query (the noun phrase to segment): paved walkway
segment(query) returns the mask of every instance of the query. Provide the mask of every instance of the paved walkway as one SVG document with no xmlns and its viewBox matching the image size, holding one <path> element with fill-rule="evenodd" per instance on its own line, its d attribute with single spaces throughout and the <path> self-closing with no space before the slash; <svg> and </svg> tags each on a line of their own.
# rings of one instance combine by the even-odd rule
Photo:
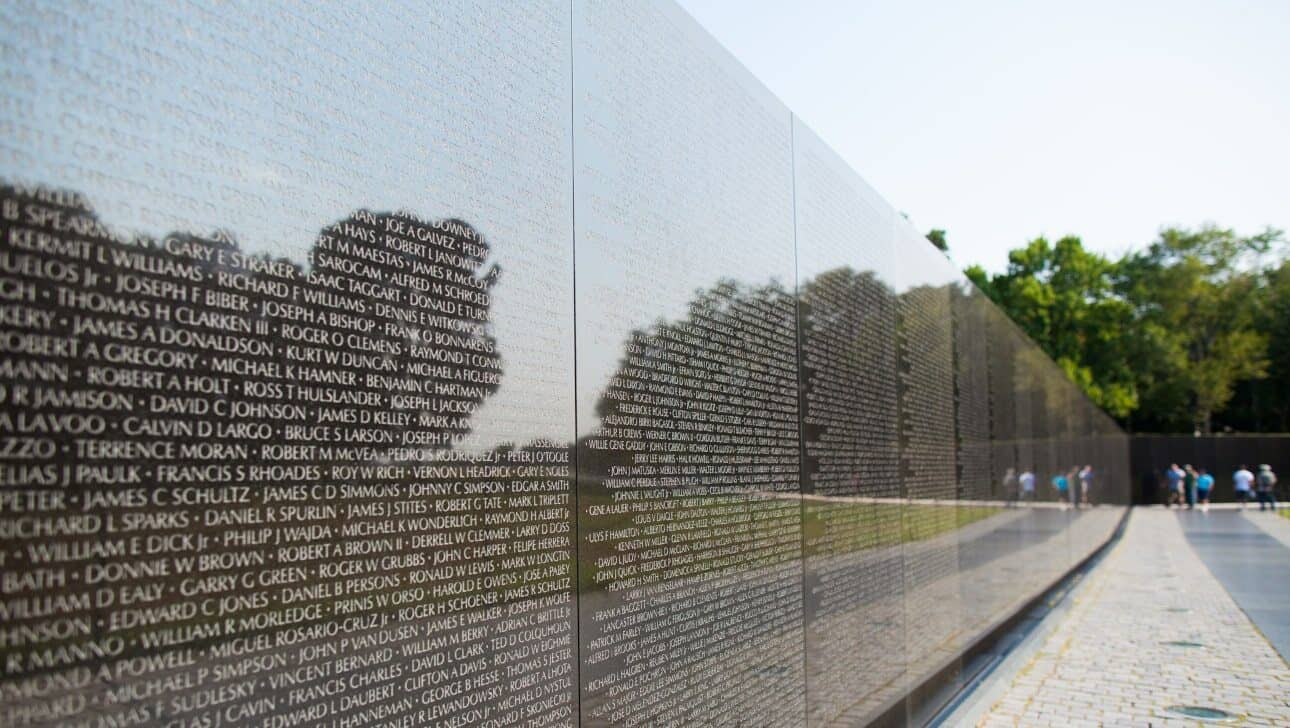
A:
<svg viewBox="0 0 1290 728">
<path fill-rule="evenodd" d="M 1283 658 L 1290 659 L 1290 548 L 1263 529 L 1290 526 L 1290 521 L 1272 512 L 1238 511 L 1200 513 L 1193 511 L 1179 516 L 1188 541 L 1207 567 Z"/>
<path fill-rule="evenodd" d="M 980 726 L 1148 726 L 1152 728 L 1215 725 L 1172 715 L 1166 709 L 1176 705 L 1213 707 L 1242 716 L 1241 726 L 1290 726 L 1290 667 L 1263 637 L 1189 544 L 1177 512 L 1153 509 L 1135 509 L 1122 539 L 1075 591 L 1072 608 L 1027 665 L 1016 674 L 1010 687 L 980 722 Z M 1169 642 L 1192 643 L 1197 646 L 1173 645 Z"/>
</svg>

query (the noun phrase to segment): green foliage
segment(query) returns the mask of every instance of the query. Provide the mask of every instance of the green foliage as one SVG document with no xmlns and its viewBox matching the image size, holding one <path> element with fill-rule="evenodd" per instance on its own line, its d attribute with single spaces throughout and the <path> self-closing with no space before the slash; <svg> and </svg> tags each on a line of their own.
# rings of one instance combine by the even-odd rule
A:
<svg viewBox="0 0 1290 728">
<path fill-rule="evenodd" d="M 1134 342 L 1130 338 L 1131 307 L 1115 291 L 1116 265 L 1101 256 L 1085 250 L 1079 238 L 1067 236 L 1053 244 L 1041 237 L 1010 253 L 1007 272 L 991 277 L 978 267 L 970 268 L 966 275 L 1011 316 L 1094 402 L 1116 417 L 1125 418 L 1138 406 L 1139 394 L 1131 356 Z"/>
<path fill-rule="evenodd" d="M 1146 250 L 1124 257 L 1117 287 L 1134 309 L 1136 320 L 1152 332 L 1157 349 L 1149 352 L 1157 376 L 1150 383 L 1147 400 L 1153 407 L 1135 418 L 1140 425 L 1152 425 L 1151 429 L 1193 429 L 1207 433 L 1212 430 L 1213 417 L 1230 403 L 1237 382 L 1266 377 L 1268 336 L 1255 326 L 1263 273 L 1249 264 L 1257 256 L 1266 252 L 1281 239 L 1279 231 L 1271 230 L 1245 238 L 1228 229 L 1206 226 L 1196 230 L 1166 228 Z"/>
<path fill-rule="evenodd" d="M 965 273 L 1016 321 L 1092 400 L 1135 430 L 1210 432 L 1239 389 L 1270 376 L 1275 383 L 1271 390 L 1250 390 L 1249 399 L 1261 392 L 1263 404 L 1253 418 L 1284 423 L 1290 416 L 1290 397 L 1286 384 L 1290 371 L 1290 270 L 1285 263 L 1271 270 L 1260 263 L 1284 241 L 1280 231 L 1269 229 L 1254 236 L 1241 236 L 1229 229 L 1206 226 L 1193 230 L 1167 227 L 1147 249 L 1112 260 L 1086 250 L 1078 237 L 1065 237 L 1054 243 L 1040 237 L 1009 253 L 1008 270 L 992 277 L 975 265 Z"/>
<path fill-rule="evenodd" d="M 1290 260 L 1283 260 L 1279 265 L 1265 267 L 1258 288 L 1252 295 L 1254 310 L 1254 330 L 1266 336 L 1267 346 L 1265 356 L 1267 364 L 1267 376 L 1262 379 L 1252 379 L 1238 383 L 1231 403 L 1222 415 L 1222 425 L 1242 430 L 1273 432 L 1290 432 Z"/>
<path fill-rule="evenodd" d="M 926 234 L 926 238 L 936 247 L 943 252 L 948 252 L 948 245 L 946 237 L 946 231 L 942 229 L 932 229 Z"/>
<path fill-rule="evenodd" d="M 1262 396 L 1255 400 L 1262 404 L 1261 411 L 1256 413 L 1256 427 L 1266 419 L 1268 429 L 1290 433 L 1290 260 L 1285 260 L 1277 267 L 1269 270 L 1265 278 L 1264 294 L 1256 300 L 1257 309 L 1255 314 L 1256 328 L 1267 334 L 1268 344 L 1266 355 L 1268 376 L 1264 382 L 1259 383 Z"/>
</svg>

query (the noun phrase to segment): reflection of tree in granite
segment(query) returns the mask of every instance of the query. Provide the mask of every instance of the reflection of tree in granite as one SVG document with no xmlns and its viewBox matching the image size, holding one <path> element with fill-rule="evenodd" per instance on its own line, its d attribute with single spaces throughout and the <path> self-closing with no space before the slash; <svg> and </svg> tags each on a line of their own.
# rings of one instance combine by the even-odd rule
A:
<svg viewBox="0 0 1290 728">
<path fill-rule="evenodd" d="M 305 263 L 243 254 L 231 234 L 122 237 L 105 228 L 75 194 L 13 186 L 1 189 L 0 267 L 7 296 L 4 385 L 24 388 L 41 408 L 4 399 L 0 430 L 14 433 L 27 410 L 101 416 L 105 431 L 43 433 L 73 469 L 66 488 L 42 463 L 1 463 L 6 485 L 46 486 L 75 498 L 59 514 L 138 519 L 139 532 L 189 537 L 190 548 L 155 555 L 187 566 L 125 574 L 111 586 L 132 591 L 129 611 L 103 604 L 74 615 L 78 632 L 54 641 L 32 638 L 42 619 L 18 599 L 85 593 L 74 586 L 20 588 L 6 602 L 6 678 L 141 656 L 228 665 L 234 640 L 320 628 L 310 648 L 336 649 L 325 629 L 344 620 L 365 620 L 351 632 L 403 650 L 364 675 L 394 664 L 408 678 L 432 664 L 431 634 L 464 640 L 540 632 L 554 640 L 540 661 L 475 641 L 477 660 L 518 671 L 491 703 L 539 685 L 563 707 L 573 705 L 571 444 L 542 442 L 468 451 L 472 414 L 498 387 L 503 370 L 489 322 L 489 295 L 499 276 L 482 238 L 465 222 L 360 210 L 321 231 Z M 614 700 L 625 716 L 703 722 L 734 715 L 756 724 L 802 715 L 802 686 L 857 672 L 864 677 L 834 694 L 843 699 L 891 688 L 906 656 L 927 662 L 946 646 L 945 606 L 958 601 L 958 571 L 943 571 L 957 529 L 989 513 L 933 503 L 876 502 L 900 497 L 895 378 L 913 359 L 948 360 L 947 320 L 925 315 L 945 294 L 929 286 L 897 295 L 872 273 L 841 268 L 802 283 L 800 302 L 780 286 L 724 282 L 697 293 L 684 317 L 632 332 L 614 377 L 596 405 L 601 427 L 577 443 L 582 472 L 584 688 L 592 711 Z M 115 568 L 135 558 L 108 548 L 117 538 L 97 531 L 40 540 L 6 529 L 0 547 L 44 566 Z M 1040 360 L 1017 365 L 1033 382 L 1036 409 L 1058 402 Z M 1005 595 L 981 592 L 965 598 L 964 627 L 991 615 Z M 878 389 L 841 412 L 835 395 L 858 382 Z M 802 644 L 835 663 L 803 680 Z M 219 619 L 184 611 L 208 599 L 229 607 Z M 914 474 L 915 496 L 940 497 L 942 485 Z M 198 500 L 148 504 L 150 495 L 181 489 Z M 134 676 L 109 688 L 119 701 L 148 676 Z M 839 589 L 822 597 L 811 580 L 825 572 Z M 407 716 L 401 689 L 382 718 Z M 802 545 L 808 560 L 806 614 L 802 613 Z M 932 373 L 931 392 L 941 392 L 950 370 Z M 249 589 L 238 579 L 262 575 L 274 583 Z M 271 653 L 301 665 L 294 646 Z M 983 533 L 997 526 L 980 520 L 964 533 Z M 838 701 L 813 717 L 839 714 Z M 298 723 L 314 716 L 282 709 Z M 473 700 L 494 687 L 463 691 Z"/>
<path fill-rule="evenodd" d="M 796 399 L 793 389 L 795 363 L 791 341 L 792 296 L 777 284 L 754 287 L 724 280 L 712 288 L 697 291 L 684 320 L 656 322 L 651 328 L 631 331 L 624 346 L 625 353 L 595 408 L 602 426 L 579 441 L 582 497 L 596 504 L 657 497 L 682 499 L 677 503 L 688 508 L 725 508 L 712 498 L 732 497 L 747 503 L 772 493 L 796 493 Z M 637 520 L 630 507 L 596 515 L 596 528 L 615 529 L 632 525 Z M 595 567 L 585 571 L 584 578 L 595 576 Z M 628 494 L 616 499 L 615 492 Z"/>
<path fill-rule="evenodd" d="M 847 266 L 826 271 L 802 285 L 799 304 L 802 370 L 800 376 L 803 407 L 802 420 L 804 491 L 819 496 L 898 498 L 901 494 L 896 428 L 895 325 L 894 292 L 872 271 L 857 272 Z M 900 538 L 900 522 L 872 521 L 865 528 L 831 529 L 834 533 L 817 533 L 824 524 L 807 516 L 807 547 L 827 537 L 830 550 L 856 550 Z"/>
<path fill-rule="evenodd" d="M 346 421 L 343 413 L 332 413 L 337 428 L 328 439 L 339 442 L 364 442 L 345 430 L 412 428 L 419 432 L 415 441 L 374 443 L 444 449 L 469 435 L 472 412 L 499 388 L 502 367 L 489 326 L 488 292 L 501 271 L 497 266 L 481 272 L 489 247 L 472 227 L 458 219 L 423 221 L 408 213 L 377 213 L 361 210 L 323 229 L 309 254 L 311 269 L 284 259 L 274 260 L 243 255 L 228 236 L 210 239 L 188 234 L 168 234 L 161 247 L 184 256 L 207 256 L 192 266 L 217 286 L 223 284 L 246 295 L 248 309 L 276 333 L 276 355 L 297 377 L 282 377 L 303 387 L 314 383 L 321 389 L 307 394 L 333 400 L 326 392 L 342 389 L 365 390 L 379 394 L 342 403 L 407 413 L 391 420 Z M 245 372 L 273 371 L 264 367 L 226 368 L 233 383 Z M 327 368 L 345 373 L 328 376 Z"/>
<path fill-rule="evenodd" d="M 803 489 L 812 496 L 803 502 L 803 523 L 806 665 L 808 725 L 865 724 L 888 697 L 881 689 L 893 685 L 904 669 L 902 542 L 902 506 L 896 416 L 895 292 L 873 272 L 840 267 L 825 272 L 802 284 L 799 305 L 803 440 Z"/>
<path fill-rule="evenodd" d="M 990 359 L 988 329 L 989 300 L 970 284 L 966 286 L 953 286 L 950 291 L 953 329 L 954 401 L 956 441 L 956 469 L 957 497 L 964 500 L 998 500 L 1004 498 L 1001 469 L 996 473 L 992 463 L 990 385 L 989 375 Z"/>
<path fill-rule="evenodd" d="M 898 295 L 897 329 L 900 409 L 899 426 L 904 495 L 911 500 L 938 500 L 953 501 L 957 496 L 955 447 L 956 437 L 955 421 L 951 409 L 947 412 L 946 405 L 953 402 L 954 390 L 953 370 L 954 366 L 949 285 L 914 287 Z M 944 518 L 946 530 L 953 527 L 954 515 L 953 510 L 908 511 L 907 517 Z M 916 530 L 919 526 L 907 526 Z"/>
<path fill-rule="evenodd" d="M 952 284 L 914 286 L 898 296 L 898 330 L 901 458 L 905 495 L 913 501 L 928 500 L 956 503 L 956 431 L 953 410 L 954 385 L 951 295 Z M 918 665 L 929 659 L 953 657 L 947 652 L 961 626 L 958 551 L 955 538 L 931 542 L 937 547 L 906 551 L 902 569 L 905 587 L 906 665 Z M 951 531 L 957 526 L 957 508 L 905 509 L 906 528 L 914 531 L 925 529 Z"/>
<path fill-rule="evenodd" d="M 626 722 L 708 724 L 736 717 L 750 724 L 776 725 L 800 720 L 803 704 L 801 623 L 796 366 L 792 295 L 777 284 L 755 286 L 724 280 L 695 294 L 684 317 L 630 333 L 621 361 L 597 405 L 600 427 L 579 441 L 582 584 L 580 596 L 584 725 L 600 725 Z M 630 654 L 615 646 L 629 636 L 634 645 Z"/>
<path fill-rule="evenodd" d="M 434 434 L 425 445 L 444 447 L 468 434 L 471 413 L 499 387 L 501 364 L 489 327 L 488 292 L 501 271 L 496 267 L 480 272 L 490 247 L 472 227 L 458 219 L 423 221 L 408 213 L 374 213 L 364 209 L 323 229 L 309 254 L 311 269 L 288 259 L 242 253 L 232 236 L 220 231 L 208 237 L 178 231 L 159 238 L 121 236 L 100 223 L 84 198 L 72 192 L 0 186 L 0 195 L 16 204 L 49 205 L 51 214 L 4 220 L 11 256 L 61 254 L 88 273 L 76 286 L 60 286 L 57 302 L 71 313 L 99 313 L 139 327 L 139 342 L 208 352 L 190 370 L 221 375 L 234 385 L 258 381 L 252 373 L 298 375 L 280 378 L 299 386 L 391 392 L 409 413 L 427 423 L 419 428 Z M 113 332 L 122 328 L 86 317 L 78 330 L 67 332 L 83 345 L 114 341 Z M 175 307 L 185 307 L 186 324 L 170 314 Z M 383 404 L 370 396 L 351 403 L 363 406 Z M 52 236 L 86 234 L 59 245 Z M 342 370 L 347 374 L 327 377 L 324 369 Z M 383 424 L 370 421 L 356 424 L 379 428 Z M 452 383 L 434 388 L 433 380 Z M 121 274 L 109 282 L 112 269 Z"/>
<path fill-rule="evenodd" d="M 4 321 L 25 331 L 6 338 L 6 369 L 25 398 L 4 401 L 0 428 L 48 427 L 46 414 L 83 416 L 95 424 L 86 432 L 42 431 L 54 447 L 47 463 L 6 463 L 6 479 L 60 488 L 69 499 L 44 500 L 52 518 L 77 517 L 94 527 L 53 540 L 7 530 L 2 550 L 23 550 L 34 563 L 120 574 L 113 587 L 131 592 L 130 609 L 102 601 L 55 615 L 85 626 L 53 641 L 37 637 L 44 615 L 8 609 L 7 623 L 33 638 L 7 640 L 6 672 L 15 676 L 176 650 L 215 650 L 237 638 L 338 624 L 343 620 L 394 619 L 381 642 L 394 645 L 437 631 L 435 615 L 478 613 L 476 625 L 497 624 L 499 605 L 560 615 L 567 670 L 552 686 L 572 675 L 572 557 L 569 446 L 545 442 L 472 454 L 455 448 L 469 436 L 472 413 L 498 388 L 503 370 L 489 322 L 489 295 L 499 268 L 483 269 L 489 246 L 470 225 L 458 220 L 423 220 L 409 213 L 358 212 L 322 230 L 305 266 L 289 260 L 243 254 L 230 234 L 172 233 L 160 239 L 119 235 L 101 223 L 81 195 L 10 185 L 0 189 L 4 212 L 0 263 L 27 316 Z M 101 524 L 133 522 L 136 534 L 158 534 L 182 545 L 143 563 Z M 64 580 L 62 588 L 34 585 L 25 598 L 83 604 L 77 582 Z M 487 631 L 475 636 L 484 655 Z M 53 480 L 64 462 L 73 469 Z"/>
</svg>

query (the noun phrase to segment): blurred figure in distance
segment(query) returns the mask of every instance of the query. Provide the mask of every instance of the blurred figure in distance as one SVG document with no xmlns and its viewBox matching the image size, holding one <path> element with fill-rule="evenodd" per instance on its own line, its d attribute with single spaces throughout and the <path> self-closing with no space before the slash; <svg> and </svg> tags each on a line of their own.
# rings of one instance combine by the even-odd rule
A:
<svg viewBox="0 0 1290 728">
<path fill-rule="evenodd" d="M 1188 510 L 1194 509 L 1196 504 L 1196 500 L 1197 480 L 1198 474 L 1194 467 L 1190 464 L 1184 465 L 1184 493 Z"/>
<path fill-rule="evenodd" d="M 1183 501 L 1183 483 L 1185 475 L 1184 471 L 1175 463 L 1170 465 L 1165 474 L 1168 492 L 1166 506 L 1171 507 L 1177 505 L 1181 508 Z"/>
<path fill-rule="evenodd" d="M 1202 512 L 1208 512 L 1212 489 L 1215 483 L 1213 476 L 1209 474 L 1205 468 L 1199 468 L 1196 485 L 1197 491 L 1197 497 L 1200 503 Z"/>
<path fill-rule="evenodd" d="M 1271 511 L 1276 511 L 1277 503 L 1275 491 L 1277 479 L 1269 464 L 1261 464 L 1256 480 L 1260 510 L 1265 510 L 1265 506 L 1270 507 Z"/>
<path fill-rule="evenodd" d="M 1085 506 L 1091 505 L 1090 494 L 1093 485 L 1094 475 L 1092 464 L 1086 464 L 1079 472 L 1080 493 L 1081 501 Z"/>
<path fill-rule="evenodd" d="M 1032 470 L 1028 468 L 1021 473 L 1018 479 L 1021 491 L 1020 495 L 1023 501 L 1033 501 L 1035 496 L 1035 489 L 1036 477 Z"/>
<path fill-rule="evenodd" d="M 1241 464 L 1237 470 L 1233 473 L 1232 478 L 1237 501 L 1241 503 L 1242 510 L 1247 509 L 1252 493 L 1252 488 L 1255 478 L 1254 474 L 1249 470 L 1245 464 Z"/>
</svg>

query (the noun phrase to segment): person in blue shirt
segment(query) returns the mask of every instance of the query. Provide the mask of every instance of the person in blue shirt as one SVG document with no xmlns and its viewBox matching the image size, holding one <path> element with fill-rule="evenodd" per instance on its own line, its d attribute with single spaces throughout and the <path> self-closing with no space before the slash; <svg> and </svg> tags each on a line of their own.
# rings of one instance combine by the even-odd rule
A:
<svg viewBox="0 0 1290 728">
<path fill-rule="evenodd" d="M 1168 485 L 1167 502 L 1167 507 L 1172 507 L 1175 503 L 1181 508 L 1184 500 L 1183 493 L 1183 481 L 1185 474 L 1183 470 L 1175 463 L 1170 465 L 1165 474 Z"/>
<path fill-rule="evenodd" d="M 1197 498 L 1201 505 L 1201 510 L 1206 513 L 1209 509 L 1210 497 L 1215 480 L 1213 476 L 1207 472 L 1206 468 L 1199 468 L 1198 472 L 1198 476 L 1196 480 Z"/>
<path fill-rule="evenodd" d="M 1035 499 L 1035 490 L 1036 478 L 1035 474 L 1030 468 L 1023 471 L 1019 477 L 1019 482 L 1021 490 L 1021 500 L 1032 501 Z"/>
<path fill-rule="evenodd" d="M 1062 510 L 1066 509 L 1068 505 L 1067 495 L 1069 482 L 1065 473 L 1060 473 L 1052 478 L 1052 483 L 1057 492 L 1058 500 L 1061 506 Z"/>
</svg>

